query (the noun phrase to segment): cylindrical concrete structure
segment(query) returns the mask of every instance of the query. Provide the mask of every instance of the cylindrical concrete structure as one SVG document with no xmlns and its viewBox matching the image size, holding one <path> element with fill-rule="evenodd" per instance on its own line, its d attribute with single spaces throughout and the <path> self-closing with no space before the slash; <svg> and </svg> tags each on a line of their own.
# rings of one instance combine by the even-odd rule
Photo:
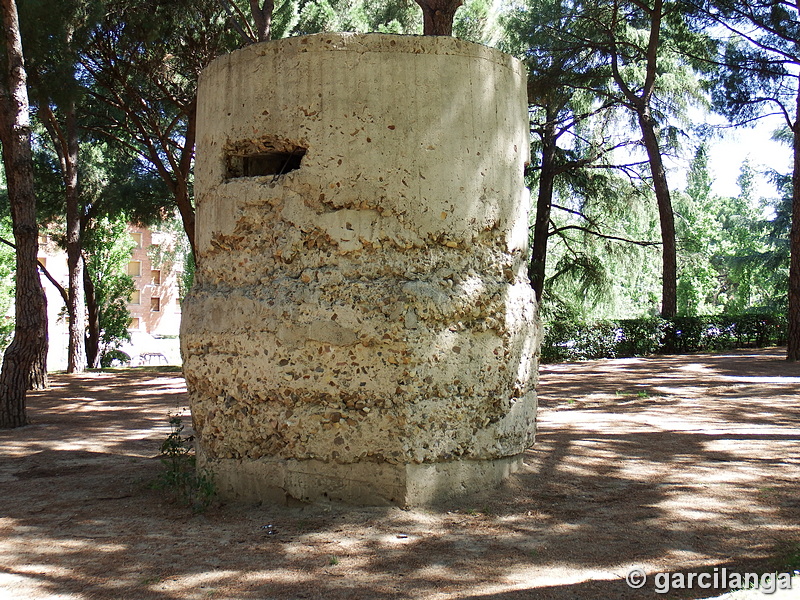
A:
<svg viewBox="0 0 800 600">
<path fill-rule="evenodd" d="M 529 145 L 525 71 L 518 61 L 496 50 L 450 38 L 382 35 L 322 34 L 253 45 L 217 60 L 202 73 L 198 98 L 196 280 L 183 308 L 182 349 L 201 466 L 213 472 L 222 496 L 247 500 L 328 500 L 367 504 L 422 504 L 495 484 L 516 468 L 534 436 L 539 332 L 535 302 L 526 275 L 528 195 L 522 178 Z"/>
</svg>

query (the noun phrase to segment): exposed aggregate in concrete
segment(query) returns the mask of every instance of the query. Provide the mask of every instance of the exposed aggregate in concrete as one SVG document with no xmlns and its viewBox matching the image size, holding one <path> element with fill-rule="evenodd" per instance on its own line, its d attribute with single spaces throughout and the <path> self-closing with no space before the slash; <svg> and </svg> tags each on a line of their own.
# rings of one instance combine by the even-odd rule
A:
<svg viewBox="0 0 800 600">
<path fill-rule="evenodd" d="M 341 464 L 377 462 L 401 465 L 517 456 L 534 442 L 539 318 L 526 276 L 527 200 L 522 178 L 528 150 L 524 71 L 519 63 L 495 50 L 455 40 L 379 35 L 325 34 L 252 46 L 214 62 L 201 79 L 197 172 L 198 267 L 195 286 L 184 304 L 182 345 L 194 423 L 206 461 L 318 461 Z M 231 159 L 250 152 L 289 151 L 304 150 L 301 167 L 285 174 L 244 177 L 231 176 Z M 380 72 L 393 73 L 385 85 Z"/>
</svg>

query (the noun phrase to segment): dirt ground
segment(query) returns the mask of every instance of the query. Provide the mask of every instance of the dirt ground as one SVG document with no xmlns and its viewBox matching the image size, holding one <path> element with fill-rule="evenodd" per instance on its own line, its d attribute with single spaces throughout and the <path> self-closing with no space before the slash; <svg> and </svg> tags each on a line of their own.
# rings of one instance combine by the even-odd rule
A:
<svg viewBox="0 0 800 600">
<path fill-rule="evenodd" d="M 0 432 L 0 598 L 17 600 L 338 599 L 611 600 L 633 598 L 703 598 L 723 595 L 724 589 L 675 590 L 657 595 L 655 574 L 796 569 L 800 539 L 800 366 L 784 362 L 780 348 L 715 355 L 609 360 L 541 367 L 539 429 L 536 446 L 526 454 L 526 467 L 499 489 L 482 492 L 444 506 L 421 510 L 216 505 L 197 515 L 150 485 L 162 469 L 157 453 L 169 430 L 167 414 L 186 408 L 185 388 L 179 374 L 136 371 L 53 377 L 51 391 L 33 393 L 29 401 L 30 427 Z M 636 566 L 651 576 L 641 590 L 630 589 L 623 578 Z M 793 591 L 764 598 L 800 598 L 800 579 Z"/>
</svg>

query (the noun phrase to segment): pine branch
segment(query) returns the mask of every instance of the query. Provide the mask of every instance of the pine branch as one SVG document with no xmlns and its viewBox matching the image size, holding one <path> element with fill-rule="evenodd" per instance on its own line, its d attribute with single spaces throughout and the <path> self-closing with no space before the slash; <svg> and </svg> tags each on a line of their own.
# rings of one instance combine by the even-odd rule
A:
<svg viewBox="0 0 800 600">
<path fill-rule="evenodd" d="M 226 0 L 219 0 L 219 3 L 223 8 L 227 14 L 229 20 L 234 28 L 242 37 L 246 44 L 252 44 L 257 42 L 255 35 L 246 19 L 239 8 L 234 3 L 232 10 L 232 5 Z M 242 26 L 242 23 L 247 26 L 249 32 L 245 32 Z M 234 8 L 238 14 L 238 17 L 232 13 Z"/>
<path fill-rule="evenodd" d="M 58 290 L 65 304 L 68 305 L 68 296 L 67 292 L 61 284 L 51 275 L 42 262 L 37 259 L 38 267 L 45 276 Z M 16 251 L 17 248 L 15 244 L 1 237 L 0 238 L 0 242 L 10 247 Z"/>
<path fill-rule="evenodd" d="M 567 230 L 577 230 L 605 239 L 619 241 L 645 247 L 656 246 L 662 245 L 660 242 L 633 240 L 626 238 L 604 234 L 601 233 L 588 228 L 575 225 L 571 225 L 558 228 L 550 232 L 550 235 L 559 234 Z"/>
</svg>

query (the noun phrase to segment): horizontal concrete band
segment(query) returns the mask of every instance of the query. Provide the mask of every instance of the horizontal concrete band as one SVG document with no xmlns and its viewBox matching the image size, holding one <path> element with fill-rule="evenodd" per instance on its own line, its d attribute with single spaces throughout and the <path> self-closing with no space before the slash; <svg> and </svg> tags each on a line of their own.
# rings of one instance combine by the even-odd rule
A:
<svg viewBox="0 0 800 600">
<path fill-rule="evenodd" d="M 213 478 L 220 497 L 228 501 L 286 504 L 293 501 L 310 502 L 339 502 L 356 505 L 373 506 L 387 505 L 416 506 L 434 504 L 468 493 L 497 486 L 507 477 L 518 470 L 522 463 L 522 455 L 488 460 L 462 460 L 446 462 L 414 464 L 398 464 L 371 462 L 342 464 L 313 460 L 286 460 L 264 459 L 259 460 L 207 459 L 201 456 L 200 468 L 208 471 Z"/>
</svg>

